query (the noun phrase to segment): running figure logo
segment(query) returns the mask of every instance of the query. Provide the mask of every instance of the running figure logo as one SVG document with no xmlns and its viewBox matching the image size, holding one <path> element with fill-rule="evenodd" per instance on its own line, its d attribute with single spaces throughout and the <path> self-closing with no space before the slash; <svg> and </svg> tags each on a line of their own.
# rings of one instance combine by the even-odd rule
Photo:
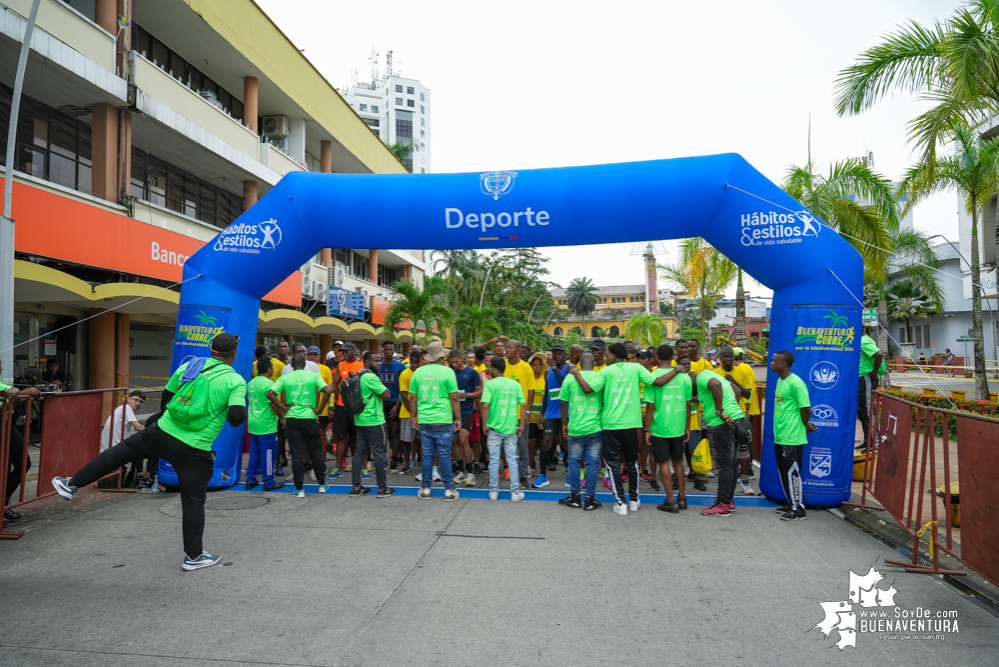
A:
<svg viewBox="0 0 999 667">
<path fill-rule="evenodd" d="M 794 212 L 794 214 L 802 224 L 801 236 L 818 236 L 821 228 L 821 222 L 806 210 Z"/>
<path fill-rule="evenodd" d="M 509 171 L 486 172 L 480 175 L 480 188 L 484 194 L 492 196 L 494 200 L 498 200 L 501 195 L 506 194 L 512 189 L 517 172 Z"/>
<path fill-rule="evenodd" d="M 281 229 L 277 224 L 275 219 L 271 219 L 260 225 L 260 230 L 264 236 L 260 246 L 262 248 L 276 249 L 276 245 L 280 243 L 282 239 Z M 275 233 L 277 236 L 276 241 L 274 237 Z"/>
</svg>

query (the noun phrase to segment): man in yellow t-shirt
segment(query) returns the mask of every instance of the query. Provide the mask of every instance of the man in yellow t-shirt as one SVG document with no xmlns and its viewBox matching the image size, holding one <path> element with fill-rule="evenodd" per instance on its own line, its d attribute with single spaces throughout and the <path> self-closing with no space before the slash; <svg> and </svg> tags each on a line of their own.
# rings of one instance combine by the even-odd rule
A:
<svg viewBox="0 0 999 667">
<path fill-rule="evenodd" d="M 413 374 L 421 365 L 422 353 L 419 349 L 414 347 L 411 351 L 408 358 L 409 366 L 399 374 L 399 416 L 400 424 L 399 447 L 399 466 L 397 470 L 397 475 L 403 475 L 415 468 L 419 452 L 417 444 L 413 441 L 420 436 L 413 428 L 410 409 L 412 397 L 408 394 Z"/>
<path fill-rule="evenodd" d="M 529 363 L 521 359 L 523 348 L 518 340 L 510 340 L 506 346 L 506 357 L 507 361 L 504 376 L 518 382 L 522 388 L 525 399 L 524 405 L 520 406 L 520 410 L 530 410 L 532 405 L 535 386 L 534 372 Z M 528 484 L 529 464 L 528 458 L 529 452 L 529 429 L 525 429 L 518 439 L 517 454 L 521 488 L 526 488 Z"/>
<path fill-rule="evenodd" d="M 265 346 L 262 345 L 255 348 L 254 352 L 255 356 L 255 360 L 252 365 L 252 377 L 257 377 L 257 361 L 263 357 L 270 356 L 269 349 Z M 274 382 L 280 376 L 285 364 L 276 358 L 272 358 L 273 372 L 270 379 Z"/>
<path fill-rule="evenodd" d="M 591 342 L 589 350 L 594 356 L 594 362 L 593 371 L 598 372 L 606 367 L 605 357 L 606 351 L 606 343 L 603 341 L 598 339 Z"/>
</svg>

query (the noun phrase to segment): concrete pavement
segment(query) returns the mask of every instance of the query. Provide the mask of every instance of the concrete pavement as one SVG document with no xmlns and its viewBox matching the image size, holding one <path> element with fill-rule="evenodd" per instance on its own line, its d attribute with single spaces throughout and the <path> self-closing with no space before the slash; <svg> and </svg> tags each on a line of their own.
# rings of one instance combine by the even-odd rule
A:
<svg viewBox="0 0 999 667">
<path fill-rule="evenodd" d="M 160 666 L 317 665 L 737 664 L 749 665 L 854 664 L 988 664 L 993 660 L 999 619 L 933 578 L 896 572 L 879 562 L 893 553 L 829 512 L 811 511 L 806 522 L 781 523 L 771 508 L 743 506 L 730 518 L 702 518 L 695 507 L 676 516 L 646 505 L 630 516 L 566 509 L 553 502 L 492 502 L 464 497 L 453 503 L 407 497 L 350 499 L 345 496 L 225 491 L 210 493 L 205 546 L 222 555 L 221 566 L 189 573 L 181 572 L 180 505 L 177 494 L 102 496 L 83 506 L 52 500 L 50 510 L 24 509 L 26 535 L 17 542 L 0 542 L 0 665 Z M 856 648 L 835 649 L 836 638 L 811 629 L 824 618 L 819 602 L 847 600 L 851 571 L 864 575 L 874 563 L 898 591 L 894 600 L 901 607 L 956 611 L 961 631 L 933 641 L 879 639 L 875 633 L 859 634 Z"/>
</svg>

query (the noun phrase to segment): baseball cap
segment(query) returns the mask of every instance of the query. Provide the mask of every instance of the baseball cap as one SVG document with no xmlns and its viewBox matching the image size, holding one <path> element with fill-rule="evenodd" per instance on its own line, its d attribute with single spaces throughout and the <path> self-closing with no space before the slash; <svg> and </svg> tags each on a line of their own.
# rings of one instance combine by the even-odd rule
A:
<svg viewBox="0 0 999 667">
<path fill-rule="evenodd" d="M 341 349 L 344 350 L 357 349 L 354 343 L 350 341 L 345 341 L 347 342 L 342 343 Z"/>
<path fill-rule="evenodd" d="M 427 346 L 426 359 L 430 362 L 434 362 L 444 357 L 446 352 L 442 344 L 438 341 L 433 341 Z"/>
<path fill-rule="evenodd" d="M 326 360 L 333 359 L 335 356 L 335 352 L 333 351 L 331 351 L 326 354 Z"/>
<path fill-rule="evenodd" d="M 602 350 L 606 349 L 606 345 L 604 341 L 599 339 L 591 342 L 588 349 L 595 350 L 593 349 Z"/>
<path fill-rule="evenodd" d="M 737 356 L 744 354 L 744 350 L 740 347 L 734 347 L 733 350 L 734 354 Z"/>
<path fill-rule="evenodd" d="M 232 334 L 223 332 L 217 335 L 213 340 L 211 346 L 211 350 L 224 354 L 229 354 L 235 351 L 238 346 L 239 338 Z"/>
<path fill-rule="evenodd" d="M 343 341 L 336 341 L 332 344 L 335 346 L 339 345 L 341 346 L 343 345 Z"/>
<path fill-rule="evenodd" d="M 307 348 L 307 353 L 310 354 L 320 354 L 321 352 L 320 348 L 316 346 L 311 346 Z"/>
<path fill-rule="evenodd" d="M 552 347 L 550 351 L 561 351 L 565 352 L 566 350 L 564 346 L 560 344 L 557 344 Z"/>
</svg>

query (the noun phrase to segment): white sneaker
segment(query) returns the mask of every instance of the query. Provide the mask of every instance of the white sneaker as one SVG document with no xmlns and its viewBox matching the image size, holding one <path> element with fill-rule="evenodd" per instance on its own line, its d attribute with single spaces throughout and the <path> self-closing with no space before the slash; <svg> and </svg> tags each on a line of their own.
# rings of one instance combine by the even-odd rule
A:
<svg viewBox="0 0 999 667">
<path fill-rule="evenodd" d="M 498 491 L 490 491 L 488 497 L 489 501 L 497 501 L 498 499 Z"/>
<path fill-rule="evenodd" d="M 623 516 L 627 516 L 628 512 L 628 506 L 622 502 L 623 503 L 616 503 L 613 508 L 613 511 L 617 514 Z"/>
<path fill-rule="evenodd" d="M 308 477 L 312 482 L 316 482 L 317 480 L 314 470 L 310 470 L 308 473 Z"/>
<path fill-rule="evenodd" d="M 468 473 L 464 479 L 466 487 L 472 487 L 476 486 L 476 480 L 474 474 Z"/>
<path fill-rule="evenodd" d="M 634 500 L 629 502 L 628 507 L 629 512 L 637 512 L 641 504 L 640 500 L 636 501 Z"/>
<path fill-rule="evenodd" d="M 433 467 L 432 476 L 432 481 L 442 481 L 442 477 L 439 473 L 437 466 Z"/>
<path fill-rule="evenodd" d="M 705 476 L 708 478 L 715 478 L 716 476 L 713 470 L 709 471 L 708 471 Z"/>
<path fill-rule="evenodd" d="M 458 473 L 454 475 L 454 479 L 455 483 L 460 483 L 464 481 L 465 479 L 465 473 L 463 472 L 458 472 Z"/>
<path fill-rule="evenodd" d="M 417 496 L 421 499 L 431 499 L 431 489 L 420 489 Z"/>
<path fill-rule="evenodd" d="M 518 502 L 524 500 L 525 496 L 525 493 L 521 491 L 511 493 L 511 502 Z"/>
<path fill-rule="evenodd" d="M 422 482 L 422 473 L 420 473 L 415 476 L 415 480 L 421 482 Z"/>
<path fill-rule="evenodd" d="M 451 501 L 459 499 L 460 495 L 457 489 L 453 489 L 455 490 L 445 492 L 444 501 Z"/>
<path fill-rule="evenodd" d="M 740 480 L 742 492 L 746 495 L 756 495 L 749 483 L 749 480 L 745 479 Z"/>
</svg>

